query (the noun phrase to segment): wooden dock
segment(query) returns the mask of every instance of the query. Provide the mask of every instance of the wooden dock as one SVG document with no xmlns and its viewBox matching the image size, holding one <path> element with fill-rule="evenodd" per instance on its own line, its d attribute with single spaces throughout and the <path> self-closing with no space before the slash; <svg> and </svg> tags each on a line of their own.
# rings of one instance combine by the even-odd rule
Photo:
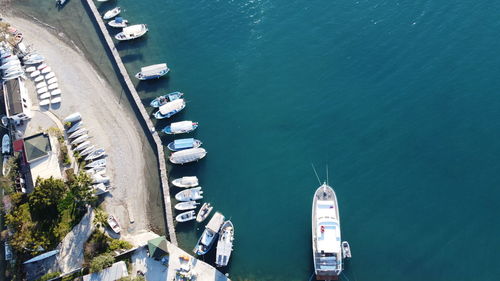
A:
<svg viewBox="0 0 500 281">
<path fill-rule="evenodd" d="M 114 60 L 114 62 L 120 71 L 120 75 L 123 79 L 127 87 L 129 92 L 151 133 L 156 146 L 162 191 L 164 199 L 165 214 L 170 241 L 173 245 L 178 245 L 177 241 L 173 216 L 172 211 L 172 206 L 170 198 L 169 185 L 163 147 L 160 137 L 154 128 L 154 126 L 129 76 L 118 52 L 116 49 L 114 42 L 107 29 L 93 1 L 94 0 L 81 0 L 86 2 L 105 40 Z"/>
</svg>

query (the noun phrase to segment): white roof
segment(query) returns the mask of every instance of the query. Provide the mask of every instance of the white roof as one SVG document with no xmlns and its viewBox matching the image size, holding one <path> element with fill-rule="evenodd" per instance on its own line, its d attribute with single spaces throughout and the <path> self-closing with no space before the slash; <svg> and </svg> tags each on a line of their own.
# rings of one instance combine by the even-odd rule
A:
<svg viewBox="0 0 500 281">
<path fill-rule="evenodd" d="M 163 64 L 157 64 L 144 67 L 141 68 L 141 72 L 144 76 L 155 75 L 153 74 L 158 74 L 162 71 L 168 68 L 166 63 L 161 63 Z"/>
<path fill-rule="evenodd" d="M 339 210 L 335 210 L 335 201 L 327 201 L 317 200 L 316 210 L 317 226 L 316 232 L 317 236 L 317 251 L 319 252 L 323 251 L 329 253 L 339 253 L 341 250 L 341 241 L 340 224 L 337 215 Z"/>
<path fill-rule="evenodd" d="M 103 269 L 102 271 L 90 274 L 83 276 L 83 281 L 115 281 L 123 277 L 129 276 L 128 275 L 127 267 L 124 261 L 120 261 L 118 262 L 113 264 L 111 267 Z"/>
<path fill-rule="evenodd" d="M 193 128 L 193 122 L 191 121 L 183 121 L 179 122 L 176 122 L 171 124 L 171 128 L 170 126 L 172 132 L 189 130 Z"/>
<path fill-rule="evenodd" d="M 175 110 L 180 110 L 184 105 L 185 104 L 184 99 L 178 99 L 171 102 L 169 102 L 159 108 L 160 113 L 163 115 L 167 114 Z"/>
<path fill-rule="evenodd" d="M 217 233 L 222 225 L 224 221 L 225 217 L 221 213 L 217 212 L 216 212 L 211 219 L 207 225 L 206 228 L 212 231 Z"/>
</svg>

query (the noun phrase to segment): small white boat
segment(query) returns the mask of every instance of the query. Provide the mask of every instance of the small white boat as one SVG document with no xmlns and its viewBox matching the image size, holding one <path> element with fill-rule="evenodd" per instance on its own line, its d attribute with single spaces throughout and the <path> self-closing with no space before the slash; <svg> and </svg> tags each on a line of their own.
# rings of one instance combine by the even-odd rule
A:
<svg viewBox="0 0 500 281">
<path fill-rule="evenodd" d="M 180 214 L 176 216 L 176 221 L 179 222 L 183 222 L 190 221 L 195 219 L 195 211 L 191 210 Z"/>
<path fill-rule="evenodd" d="M 116 40 L 122 41 L 134 39 L 138 38 L 144 35 L 148 30 L 147 25 L 145 24 L 136 24 L 138 25 L 134 25 L 123 28 L 122 32 L 118 33 L 115 37 Z"/>
<path fill-rule="evenodd" d="M 9 154 L 10 152 L 10 138 L 8 134 L 4 134 L 3 138 L 2 139 L 2 154 Z"/>
<path fill-rule="evenodd" d="M 193 251 L 195 253 L 198 255 L 203 255 L 207 253 L 211 248 L 217 237 L 225 218 L 220 212 L 216 212 L 206 226 Z"/>
<path fill-rule="evenodd" d="M 41 100 L 50 99 L 50 95 L 51 97 L 50 93 L 46 92 L 47 93 L 44 93 L 40 95 L 39 94 L 39 99 Z"/>
<path fill-rule="evenodd" d="M 89 154 L 93 152 L 95 150 L 95 146 L 93 145 L 90 146 L 86 148 L 78 154 L 80 154 L 80 156 L 84 156 Z"/>
<path fill-rule="evenodd" d="M 50 84 L 51 84 L 55 83 L 59 80 L 55 77 L 48 79 L 47 83 Z"/>
<path fill-rule="evenodd" d="M 60 96 L 56 97 L 51 99 L 51 104 L 57 104 L 61 102 L 62 101 L 62 97 Z"/>
<path fill-rule="evenodd" d="M 48 66 L 40 70 L 42 74 L 48 74 L 52 70 L 50 66 Z"/>
<path fill-rule="evenodd" d="M 108 20 L 116 16 L 121 12 L 121 8 L 120 7 L 116 7 L 112 9 L 107 11 L 103 16 L 104 21 L 105 20 Z"/>
<path fill-rule="evenodd" d="M 32 72 L 31 71 L 30 76 L 32 78 L 34 78 L 40 75 L 40 71 L 37 70 Z"/>
<path fill-rule="evenodd" d="M 199 203 L 195 201 L 188 201 L 186 202 L 181 202 L 176 204 L 174 208 L 177 210 L 189 210 L 196 209 L 197 205 L 199 205 Z"/>
<path fill-rule="evenodd" d="M 78 137 L 82 135 L 87 133 L 89 131 L 86 128 L 82 127 L 81 128 L 72 133 L 68 136 L 69 139 L 73 139 Z"/>
<path fill-rule="evenodd" d="M 351 250 L 348 241 L 343 241 L 342 244 L 342 248 L 343 258 L 345 259 L 352 258 Z"/>
<path fill-rule="evenodd" d="M 90 161 L 101 157 L 105 155 L 105 150 L 103 149 L 97 149 L 88 155 L 85 159 L 85 161 Z"/>
<path fill-rule="evenodd" d="M 6 63 L 12 61 L 19 61 L 19 58 L 18 57 L 14 55 L 10 55 L 10 56 L 3 57 L 2 59 L 2 63 Z"/>
<path fill-rule="evenodd" d="M 85 141 L 89 139 L 90 138 L 88 134 L 83 134 L 85 135 L 82 135 L 72 141 L 71 140 L 71 145 L 76 145 Z"/>
<path fill-rule="evenodd" d="M 213 205 L 212 207 L 210 203 L 204 203 L 197 214 L 196 221 L 200 223 L 204 221 L 209 215 L 213 209 Z"/>
<path fill-rule="evenodd" d="M 27 65 L 37 64 L 43 62 L 45 58 L 43 56 L 39 55 L 32 55 L 34 56 L 29 56 L 26 60 L 26 57 L 24 58 L 23 59 L 24 64 Z"/>
<path fill-rule="evenodd" d="M 51 72 L 45 75 L 45 79 L 47 79 L 47 80 L 52 78 L 55 77 L 55 73 L 53 72 Z"/>
<path fill-rule="evenodd" d="M 73 113 L 69 115 L 63 119 L 63 123 L 72 122 L 76 122 L 81 120 L 82 118 L 81 119 L 81 114 L 78 112 L 74 112 L 76 113 Z"/>
<path fill-rule="evenodd" d="M 172 123 L 164 128 L 162 131 L 163 132 L 167 134 L 175 134 L 188 133 L 194 131 L 198 126 L 198 122 L 186 121 L 179 121 L 181 122 L 176 122 Z"/>
<path fill-rule="evenodd" d="M 41 70 L 47 67 L 47 64 L 45 63 L 41 63 L 40 65 L 36 67 L 36 70 Z"/>
<path fill-rule="evenodd" d="M 35 66 L 31 66 L 26 68 L 26 72 L 30 73 L 36 71 L 37 70 Z"/>
<path fill-rule="evenodd" d="M 168 73 L 170 69 L 168 67 L 166 63 L 160 63 L 162 64 L 158 64 L 142 67 L 140 72 L 135 75 L 136 78 L 140 80 L 144 80 L 160 78 Z"/>
<path fill-rule="evenodd" d="M 106 184 L 110 182 L 110 178 L 109 177 L 99 173 L 98 174 L 94 174 L 92 177 L 93 183 L 96 184 L 102 183 Z"/>
<path fill-rule="evenodd" d="M 114 216 L 110 215 L 107 220 L 107 222 L 110 227 L 115 233 L 119 234 L 121 230 L 120 226 L 119 226 L 118 222 Z"/>
<path fill-rule="evenodd" d="M 35 85 L 36 89 L 41 89 L 39 88 L 47 87 L 47 83 L 43 81 L 44 82 L 40 82 Z"/>
<path fill-rule="evenodd" d="M 83 121 L 79 121 L 73 125 L 65 132 L 70 133 L 71 133 L 81 128 L 83 125 L 84 124 Z M 67 121 L 63 123 L 65 123 L 70 121 Z"/>
<path fill-rule="evenodd" d="M 185 188 L 194 187 L 199 185 L 199 182 L 197 177 L 195 176 L 184 176 L 186 177 L 179 178 L 172 181 L 172 184 L 178 187 Z"/>
<path fill-rule="evenodd" d="M 205 149 L 201 148 L 190 148 L 192 149 L 188 149 L 172 153 L 169 159 L 173 164 L 183 164 L 192 162 L 197 161 L 205 157 L 207 153 Z"/>
<path fill-rule="evenodd" d="M 76 147 L 75 147 L 74 151 L 79 151 L 83 150 L 91 145 L 92 144 L 88 141 L 86 141 L 80 144 Z"/>
<path fill-rule="evenodd" d="M 47 87 L 42 87 L 44 88 L 37 89 L 37 94 L 40 94 L 38 95 L 46 93 L 48 91 Z"/>
<path fill-rule="evenodd" d="M 44 76 L 42 75 L 38 75 L 40 76 L 36 76 L 34 79 L 34 81 L 35 83 L 40 82 L 43 80 L 44 80 Z"/>
<path fill-rule="evenodd" d="M 126 20 L 121 17 L 117 17 L 113 20 L 108 22 L 108 25 L 115 28 L 123 28 L 127 26 L 128 22 L 128 20 Z"/>
<path fill-rule="evenodd" d="M 43 99 L 45 100 L 41 100 L 39 103 L 39 106 L 46 106 L 50 105 L 50 99 Z"/>
<path fill-rule="evenodd" d="M 185 108 L 186 104 L 184 99 L 180 98 L 182 99 L 177 99 L 173 101 L 167 103 L 159 107 L 159 110 L 157 111 L 153 114 L 156 119 L 160 119 L 169 118 L 175 114 L 181 111 Z"/>
<path fill-rule="evenodd" d="M 85 168 L 92 168 L 105 167 L 106 165 L 106 159 L 101 159 L 94 161 L 86 165 Z"/>
<path fill-rule="evenodd" d="M 49 85 L 48 84 L 48 89 L 50 90 L 54 90 L 58 88 L 58 86 L 59 88 L 58 83 L 54 83 Z"/>
<path fill-rule="evenodd" d="M 17 66 L 15 67 L 20 67 L 20 63 L 21 64 L 19 60 L 11 60 L 11 61 L 3 63 L 0 67 L 1 70 L 6 70 L 12 67 Z"/>
<path fill-rule="evenodd" d="M 56 89 L 56 90 L 51 91 L 51 95 L 54 96 L 61 95 L 61 90 L 60 89 Z"/>
<path fill-rule="evenodd" d="M 203 195 L 203 191 L 201 191 L 201 187 L 194 187 L 196 188 L 192 188 L 181 191 L 175 195 L 175 199 L 179 201 L 194 201 L 199 200 L 203 198 L 202 193 Z"/>
</svg>

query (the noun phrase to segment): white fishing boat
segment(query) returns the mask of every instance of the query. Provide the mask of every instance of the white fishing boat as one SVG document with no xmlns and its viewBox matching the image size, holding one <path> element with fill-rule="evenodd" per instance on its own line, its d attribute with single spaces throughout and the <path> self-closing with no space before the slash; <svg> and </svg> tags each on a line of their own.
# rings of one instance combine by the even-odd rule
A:
<svg viewBox="0 0 500 281">
<path fill-rule="evenodd" d="M 206 203 L 203 204 L 198 213 L 196 219 L 196 221 L 200 223 L 204 221 L 209 215 L 213 209 L 213 205 L 212 207 L 211 204 L 206 202 Z"/>
<path fill-rule="evenodd" d="M 180 211 L 196 209 L 199 204 L 198 202 L 194 201 L 188 201 L 184 202 L 181 202 L 176 204 L 174 208 L 177 210 L 182 210 Z"/>
<path fill-rule="evenodd" d="M 117 17 L 113 20 L 108 22 L 108 25 L 115 28 L 123 28 L 127 26 L 128 22 L 128 20 L 124 19 L 121 17 Z"/>
<path fill-rule="evenodd" d="M 140 72 L 135 75 L 136 78 L 140 80 L 144 80 L 160 78 L 168 73 L 170 69 L 168 67 L 166 63 L 160 63 L 162 64 L 158 64 L 142 67 Z"/>
<path fill-rule="evenodd" d="M 190 148 L 192 149 L 188 149 L 172 153 L 169 159 L 173 164 L 183 164 L 192 162 L 197 161 L 205 157 L 207 153 L 205 149 L 201 148 Z"/>
<path fill-rule="evenodd" d="M 225 217 L 217 211 L 206 226 L 193 251 L 196 255 L 203 255 L 207 253 L 211 248 L 213 244 L 217 239 L 218 233 L 224 221 Z"/>
<path fill-rule="evenodd" d="M 73 113 L 67 116 L 67 117 L 63 119 L 63 123 L 72 122 L 76 122 L 81 120 L 82 118 L 81 119 L 81 114 L 78 112 L 74 112 L 76 113 Z"/>
<path fill-rule="evenodd" d="M 197 177 L 195 176 L 184 176 L 186 177 L 179 178 L 172 181 L 172 184 L 178 187 L 185 188 L 194 187 L 199 185 L 199 181 Z"/>
<path fill-rule="evenodd" d="M 346 259 L 351 258 L 352 256 L 350 246 L 348 242 L 349 241 L 343 241 L 342 244 L 342 248 L 343 258 Z"/>
<path fill-rule="evenodd" d="M 86 165 L 85 168 L 90 168 L 105 167 L 106 165 L 106 159 L 98 159 L 100 160 L 96 160 Z"/>
<path fill-rule="evenodd" d="M 167 145 L 167 147 L 169 150 L 174 152 L 192 148 L 196 148 L 201 146 L 202 144 L 203 143 L 199 140 L 192 138 L 187 138 L 185 139 L 181 139 L 175 140 Z"/>
<path fill-rule="evenodd" d="M 176 122 L 172 123 L 164 128 L 162 131 L 163 132 L 167 134 L 175 134 L 188 133 L 194 131 L 198 126 L 198 122 L 186 121 L 179 121 L 181 122 Z"/>
<path fill-rule="evenodd" d="M 2 154 L 9 154 L 10 152 L 10 138 L 8 134 L 4 134 L 3 138 L 2 139 Z"/>
<path fill-rule="evenodd" d="M 39 102 L 39 106 L 46 106 L 50 105 L 50 101 L 51 103 L 50 99 L 44 99 Z"/>
<path fill-rule="evenodd" d="M 219 234 L 219 238 L 216 249 L 216 259 L 215 263 L 217 267 L 227 266 L 233 249 L 234 233 L 234 227 L 231 221 L 229 220 L 224 222 L 222 226 Z"/>
<path fill-rule="evenodd" d="M 107 222 L 110 227 L 115 233 L 119 234 L 121 230 L 120 225 L 119 226 L 118 222 L 114 216 L 110 215 L 108 216 Z"/>
<path fill-rule="evenodd" d="M 50 104 L 57 104 L 61 102 L 62 101 L 62 97 L 61 96 L 57 96 L 59 97 L 52 98 L 50 102 L 52 103 Z"/>
<path fill-rule="evenodd" d="M 121 13 L 121 9 L 120 7 L 116 7 L 112 9 L 107 11 L 103 16 L 104 21 L 105 20 L 108 20 L 116 16 Z"/>
<path fill-rule="evenodd" d="M 312 211 L 312 243 L 314 267 L 317 280 L 334 280 L 338 279 L 342 271 L 342 256 L 341 241 L 340 220 L 337 199 L 334 190 L 324 182 L 316 191 L 313 198 Z"/>
<path fill-rule="evenodd" d="M 134 25 L 123 28 L 122 32 L 118 33 L 115 37 L 117 40 L 122 41 L 134 39 L 138 38 L 144 35 L 148 30 L 147 25 L 145 24 L 136 24 L 138 25 Z"/>
<path fill-rule="evenodd" d="M 47 87 L 44 87 L 36 90 L 38 95 L 46 93 L 48 91 Z"/>
<path fill-rule="evenodd" d="M 194 220 L 195 216 L 195 211 L 191 210 L 180 214 L 176 216 L 176 221 L 179 222 L 184 222 Z"/>
<path fill-rule="evenodd" d="M 81 128 L 72 133 L 68 136 L 69 139 L 73 139 L 78 137 L 82 135 L 87 133 L 89 131 L 86 128 L 82 127 Z"/>
<path fill-rule="evenodd" d="M 86 141 L 82 143 L 75 147 L 74 151 L 81 151 L 85 149 L 91 145 L 90 141 Z"/>
<path fill-rule="evenodd" d="M 44 93 L 40 95 L 39 94 L 39 99 L 42 100 L 46 99 L 50 99 L 50 95 L 51 97 L 50 93 L 46 92 Z"/>
<path fill-rule="evenodd" d="M 89 139 L 91 137 L 87 134 L 83 134 L 85 135 L 82 135 L 75 139 L 71 141 L 71 145 L 76 145 L 85 141 Z"/>
<path fill-rule="evenodd" d="M 35 88 L 38 89 L 45 87 L 47 87 L 47 83 L 44 81 L 42 82 L 40 82 L 35 85 Z"/>
<path fill-rule="evenodd" d="M 169 93 L 158 97 L 153 100 L 150 102 L 150 106 L 153 107 L 157 108 L 167 103 L 180 98 L 185 94 L 182 93 L 177 91 L 175 92 Z"/>
<path fill-rule="evenodd" d="M 54 90 L 50 92 L 51 96 L 54 96 L 61 95 L 61 93 L 62 93 L 60 89 L 55 89 L 57 90 Z"/>
<path fill-rule="evenodd" d="M 67 131 L 67 133 L 71 133 L 81 128 L 83 125 L 84 124 L 83 121 L 78 121 L 78 122 L 71 126 Z"/>
<path fill-rule="evenodd" d="M 82 157 L 87 155 L 91 153 L 96 149 L 94 145 L 91 145 L 81 151 L 79 154 L 81 157 L 82 155 Z"/>
<path fill-rule="evenodd" d="M 184 99 L 179 99 L 172 101 L 160 106 L 158 111 L 153 114 L 156 119 L 160 119 L 169 118 L 175 114 L 179 112 L 185 108 L 186 104 Z"/>
<path fill-rule="evenodd" d="M 56 77 L 54 77 L 47 80 L 48 85 L 49 84 L 53 84 L 59 81 L 58 80 Z"/>
<path fill-rule="evenodd" d="M 97 149 L 88 155 L 85 159 L 86 161 L 90 161 L 101 157 L 105 155 L 105 150 L 103 149 Z"/>
<path fill-rule="evenodd" d="M 54 90 L 58 88 L 58 86 L 59 88 L 58 83 L 54 83 L 49 85 L 48 84 L 48 89 L 50 90 Z"/>
<path fill-rule="evenodd" d="M 44 76 L 47 80 L 52 78 L 55 77 L 55 73 L 53 72 L 51 72 L 49 73 Z"/>
<path fill-rule="evenodd" d="M 179 201 L 194 201 L 199 200 L 203 198 L 202 193 L 203 195 L 203 191 L 201 191 L 201 187 L 194 187 L 196 188 L 192 188 L 184 190 L 179 192 L 175 195 L 175 199 Z"/>
<path fill-rule="evenodd" d="M 37 76 L 34 78 L 34 81 L 35 83 L 40 82 L 44 80 L 44 77 L 41 75 Z"/>
</svg>

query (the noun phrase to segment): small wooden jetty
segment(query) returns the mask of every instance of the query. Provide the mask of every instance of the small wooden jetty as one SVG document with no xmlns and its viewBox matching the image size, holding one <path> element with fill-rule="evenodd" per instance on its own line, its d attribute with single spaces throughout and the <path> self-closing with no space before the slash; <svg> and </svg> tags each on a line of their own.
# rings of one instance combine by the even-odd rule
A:
<svg viewBox="0 0 500 281">
<path fill-rule="evenodd" d="M 141 115 L 151 132 L 156 145 L 156 149 L 160 174 L 165 207 L 165 214 L 170 241 L 173 244 L 177 246 L 177 242 L 171 203 L 165 157 L 162 143 L 158 133 L 154 130 L 154 126 L 129 76 L 112 39 L 93 1 L 94 0 L 84 0 L 87 4 L 106 42 L 114 60 L 114 61 L 120 72 L 119 74 L 123 79 Z"/>
</svg>

